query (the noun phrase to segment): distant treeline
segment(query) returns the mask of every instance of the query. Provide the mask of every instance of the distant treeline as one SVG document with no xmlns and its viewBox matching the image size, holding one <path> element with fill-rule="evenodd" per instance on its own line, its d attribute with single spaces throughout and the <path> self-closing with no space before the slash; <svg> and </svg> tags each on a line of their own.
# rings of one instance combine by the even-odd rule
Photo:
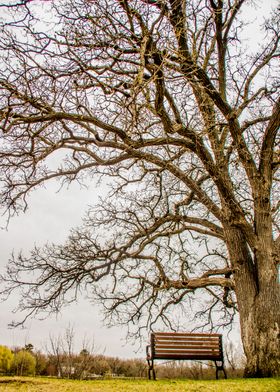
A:
<svg viewBox="0 0 280 392">
<path fill-rule="evenodd" d="M 79 354 L 75 354 L 70 351 L 68 353 L 58 350 L 58 347 L 53 346 L 54 352 L 46 354 L 34 349 L 32 344 L 28 344 L 23 348 L 18 348 L 10 349 L 4 346 L 0 346 L 0 373 L 3 375 L 16 375 L 20 376 L 25 375 L 51 376 L 64 378 L 81 379 L 87 379 L 117 377 L 147 377 L 147 364 L 145 359 L 124 359 L 97 354 L 90 353 L 87 349 L 82 349 Z M 207 363 L 180 361 L 170 361 L 165 363 L 158 362 L 156 369 L 158 378 L 173 378 L 210 379 L 215 377 L 215 370 L 211 362 Z M 242 364 L 236 364 L 231 361 L 228 364 L 227 371 L 229 376 L 239 377 L 243 375 Z"/>
</svg>

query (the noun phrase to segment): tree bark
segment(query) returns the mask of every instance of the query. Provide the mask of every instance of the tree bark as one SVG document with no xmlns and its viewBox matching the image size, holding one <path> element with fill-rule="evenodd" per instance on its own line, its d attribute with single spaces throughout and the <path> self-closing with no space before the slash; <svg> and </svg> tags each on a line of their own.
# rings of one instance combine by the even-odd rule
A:
<svg viewBox="0 0 280 392">
<path fill-rule="evenodd" d="M 280 293 L 276 266 L 272 256 L 271 245 L 270 241 L 266 241 L 262 237 L 257 244 L 255 253 L 253 256 L 248 246 L 240 229 L 231 227 L 226 229 L 227 244 L 233 268 L 236 288 L 236 294 L 240 317 L 241 334 L 244 350 L 247 360 L 244 377 L 268 377 L 280 375 Z"/>
</svg>

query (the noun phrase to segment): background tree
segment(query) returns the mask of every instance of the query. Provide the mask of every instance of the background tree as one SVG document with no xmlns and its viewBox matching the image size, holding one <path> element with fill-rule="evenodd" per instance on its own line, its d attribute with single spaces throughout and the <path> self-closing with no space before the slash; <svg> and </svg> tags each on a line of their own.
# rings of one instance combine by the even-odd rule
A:
<svg viewBox="0 0 280 392">
<path fill-rule="evenodd" d="M 29 352 L 32 353 L 34 348 L 33 344 L 32 343 L 29 343 L 25 344 L 25 345 L 24 349 Z"/>
<path fill-rule="evenodd" d="M 279 13 L 265 23 L 261 45 L 255 52 L 245 45 L 240 14 L 249 2 L 242 0 L 154 0 L 132 1 L 126 0 L 66 1 L 49 4 L 52 20 L 46 24 L 36 19 L 36 6 L 28 2 L 15 7 L 15 16 L 7 17 L 2 29 L 0 86 L 2 139 L 0 152 L 2 185 L 1 202 L 11 214 L 27 208 L 27 197 L 30 191 L 49 180 L 60 179 L 63 184 L 94 178 L 110 178 L 111 194 L 90 209 L 82 227 L 72 231 L 65 245 L 50 245 L 12 259 L 7 268 L 7 294 L 18 288 L 24 292 L 19 306 L 30 316 L 44 310 L 57 311 L 63 304 L 75 300 L 79 291 L 84 289 L 103 304 L 110 322 L 130 323 L 140 333 L 142 328 L 156 328 L 161 320 L 168 328 L 180 328 L 179 320 L 174 320 L 174 307 L 186 312 L 197 298 L 196 307 L 208 329 L 230 323 L 237 309 L 240 317 L 242 340 L 247 360 L 245 375 L 250 376 L 267 376 L 279 374 L 280 293 L 277 272 L 279 260 L 279 208 L 278 134 L 280 114 L 278 93 L 277 61 L 279 36 Z"/>
<path fill-rule="evenodd" d="M 36 350 L 34 354 L 33 354 L 35 358 L 36 363 L 35 372 L 36 375 L 48 375 L 47 371 L 48 365 L 48 359 L 46 355 L 39 350 Z"/>
<path fill-rule="evenodd" d="M 74 353 L 74 330 L 73 326 L 69 325 L 65 330 L 64 335 L 54 336 L 50 336 L 50 347 L 48 351 L 51 356 L 53 356 L 57 372 L 57 376 L 64 378 L 70 378 L 74 372 L 74 362 L 75 358 Z"/>
<path fill-rule="evenodd" d="M 83 342 L 83 347 L 79 354 L 76 354 L 74 349 L 75 341 L 75 331 L 73 326 L 69 325 L 65 330 L 63 334 L 58 336 L 50 336 L 49 340 L 49 344 L 47 348 L 48 356 L 50 364 L 54 365 L 56 371 L 56 375 L 63 378 L 72 378 L 81 379 L 85 377 L 91 370 L 94 359 L 93 358 L 93 353 L 95 350 L 94 342 L 84 337 Z"/>
<path fill-rule="evenodd" d="M 13 359 L 13 354 L 11 350 L 8 347 L 4 346 L 0 346 L 0 372 L 6 374 L 10 371 Z"/>
<path fill-rule="evenodd" d="M 226 344 L 224 348 L 224 352 L 225 358 L 227 362 L 227 369 L 229 373 L 231 373 L 232 377 L 237 377 L 241 374 L 240 370 L 244 368 L 245 361 L 244 360 L 244 356 L 242 352 L 239 347 L 232 342 L 230 342 Z"/>
<path fill-rule="evenodd" d="M 20 350 L 14 354 L 13 361 L 11 367 L 11 368 L 15 375 L 19 376 L 34 375 L 35 375 L 36 361 L 35 357 L 28 351 L 24 350 Z"/>
<path fill-rule="evenodd" d="M 75 363 L 75 378 L 80 379 L 86 378 L 87 376 L 91 371 L 93 361 L 94 361 L 93 354 L 95 350 L 94 343 L 85 338 L 83 341 L 83 347 L 79 354 L 76 358 Z"/>
</svg>

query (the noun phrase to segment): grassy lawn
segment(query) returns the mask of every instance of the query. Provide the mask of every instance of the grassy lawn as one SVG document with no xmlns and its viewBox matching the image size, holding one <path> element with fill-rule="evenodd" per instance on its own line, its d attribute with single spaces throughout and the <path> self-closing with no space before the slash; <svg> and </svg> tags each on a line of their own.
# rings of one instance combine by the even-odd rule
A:
<svg viewBox="0 0 280 392">
<path fill-rule="evenodd" d="M 219 392 L 280 392 L 280 379 L 238 379 L 234 380 L 204 381 L 180 380 L 161 380 L 157 381 L 139 380 L 102 380 L 84 381 L 62 380 L 42 378 L 18 377 L 0 377 L 0 391 L 7 391 L 50 392 L 100 392 L 167 392 L 171 391 L 190 392 L 208 391 Z"/>
</svg>

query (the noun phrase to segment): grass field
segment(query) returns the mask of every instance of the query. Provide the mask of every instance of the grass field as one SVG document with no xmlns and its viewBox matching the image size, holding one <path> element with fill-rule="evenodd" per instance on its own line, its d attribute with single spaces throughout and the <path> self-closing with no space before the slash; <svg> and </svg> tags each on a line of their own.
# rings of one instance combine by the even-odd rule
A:
<svg viewBox="0 0 280 392">
<path fill-rule="evenodd" d="M 0 377 L 0 392 L 4 391 L 53 392 L 145 392 L 167 392 L 171 391 L 186 392 L 253 392 L 280 392 L 280 379 L 238 379 L 234 380 L 204 381 L 180 380 L 161 380 L 157 381 L 139 380 L 104 380 L 82 381 L 64 380 L 41 378 L 19 377 Z"/>
</svg>

